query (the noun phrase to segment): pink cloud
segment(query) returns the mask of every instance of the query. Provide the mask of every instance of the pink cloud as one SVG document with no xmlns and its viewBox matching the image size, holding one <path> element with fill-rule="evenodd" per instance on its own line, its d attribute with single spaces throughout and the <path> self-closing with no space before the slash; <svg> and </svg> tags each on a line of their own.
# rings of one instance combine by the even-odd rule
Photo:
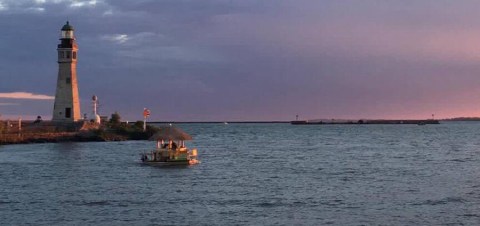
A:
<svg viewBox="0 0 480 226">
<path fill-rule="evenodd" d="M 10 93 L 0 93 L 0 98 L 11 99 L 20 99 L 39 100 L 52 100 L 55 98 L 52 96 L 44 95 L 40 94 L 36 94 L 25 92 L 12 92 Z"/>
</svg>

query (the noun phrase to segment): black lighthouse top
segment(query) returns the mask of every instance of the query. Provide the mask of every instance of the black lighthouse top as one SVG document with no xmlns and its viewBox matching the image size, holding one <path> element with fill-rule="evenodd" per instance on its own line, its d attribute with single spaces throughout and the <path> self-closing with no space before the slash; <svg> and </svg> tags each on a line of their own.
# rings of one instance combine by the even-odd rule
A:
<svg viewBox="0 0 480 226">
<path fill-rule="evenodd" d="M 74 30 L 73 26 L 69 24 L 69 21 L 67 21 L 65 25 L 62 27 L 61 32 L 61 39 L 60 37 L 61 42 L 58 46 L 58 48 L 71 48 L 76 45 L 75 41 Z"/>
<path fill-rule="evenodd" d="M 74 30 L 73 26 L 69 24 L 69 22 L 68 20 L 64 26 L 63 26 L 61 30 L 64 31 L 72 31 Z"/>
</svg>

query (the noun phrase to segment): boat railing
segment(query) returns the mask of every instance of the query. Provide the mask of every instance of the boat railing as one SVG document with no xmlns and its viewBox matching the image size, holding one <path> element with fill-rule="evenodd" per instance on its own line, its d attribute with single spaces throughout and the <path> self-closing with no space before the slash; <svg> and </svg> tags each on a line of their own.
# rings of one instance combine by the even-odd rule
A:
<svg viewBox="0 0 480 226">
<path fill-rule="evenodd" d="M 197 157 L 197 149 L 193 149 L 189 150 L 188 148 L 184 147 L 180 147 L 176 149 L 175 150 L 166 148 L 159 148 L 147 150 L 142 153 L 142 159 L 152 160 L 171 159 L 196 159 Z"/>
</svg>

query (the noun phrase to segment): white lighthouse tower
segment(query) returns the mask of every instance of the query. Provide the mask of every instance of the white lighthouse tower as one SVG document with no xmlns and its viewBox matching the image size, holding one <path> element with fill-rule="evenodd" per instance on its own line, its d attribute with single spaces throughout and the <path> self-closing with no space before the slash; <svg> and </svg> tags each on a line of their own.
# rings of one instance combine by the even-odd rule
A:
<svg viewBox="0 0 480 226">
<path fill-rule="evenodd" d="M 63 122 L 75 122 L 82 119 L 80 112 L 80 105 L 79 98 L 77 77 L 76 73 L 77 55 L 78 48 L 75 39 L 73 25 L 72 27 L 67 20 L 65 25 L 62 27 L 61 32 L 60 44 L 58 44 L 57 53 L 58 51 L 58 62 L 59 66 L 57 83 L 54 107 L 52 121 Z"/>
</svg>

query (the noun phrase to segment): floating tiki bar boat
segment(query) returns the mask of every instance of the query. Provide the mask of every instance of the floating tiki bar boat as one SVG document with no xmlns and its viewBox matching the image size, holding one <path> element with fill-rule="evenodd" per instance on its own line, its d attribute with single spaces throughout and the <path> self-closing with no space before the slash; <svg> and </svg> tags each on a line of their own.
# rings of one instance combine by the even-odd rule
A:
<svg viewBox="0 0 480 226">
<path fill-rule="evenodd" d="M 175 127 L 162 127 L 159 132 L 158 132 L 149 139 L 157 142 L 156 149 L 151 151 L 148 153 L 143 153 L 141 157 L 142 162 L 146 164 L 153 165 L 191 165 L 199 163 L 197 159 L 197 149 L 189 150 L 185 145 L 185 140 L 192 140 L 191 136 L 180 129 Z"/>
</svg>

